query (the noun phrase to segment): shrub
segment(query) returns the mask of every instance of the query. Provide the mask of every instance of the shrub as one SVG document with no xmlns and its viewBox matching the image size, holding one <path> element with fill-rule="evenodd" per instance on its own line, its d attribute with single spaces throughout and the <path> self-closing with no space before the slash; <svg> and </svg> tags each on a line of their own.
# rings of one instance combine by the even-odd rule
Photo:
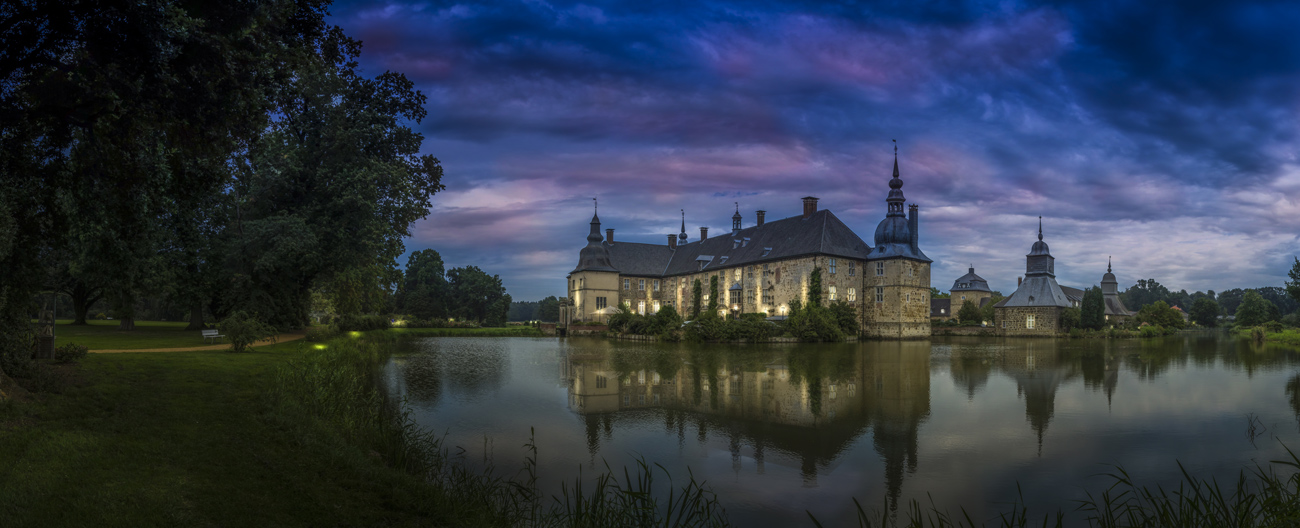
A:
<svg viewBox="0 0 1300 528">
<path fill-rule="evenodd" d="M 1139 332 L 1139 337 L 1156 337 L 1165 335 L 1164 329 L 1158 325 L 1148 325 L 1140 327 Z"/>
<path fill-rule="evenodd" d="M 231 343 L 231 352 L 242 352 L 248 349 L 255 341 L 276 336 L 276 329 L 258 318 L 243 311 L 237 311 L 218 323 L 218 327 Z"/>
<path fill-rule="evenodd" d="M 69 363 L 76 362 L 84 358 L 88 353 L 88 348 L 85 346 L 71 343 L 55 348 L 55 363 Z"/>
<path fill-rule="evenodd" d="M 860 326 L 857 312 L 853 305 L 843 301 L 835 301 L 829 308 L 830 311 L 842 333 L 849 336 L 857 336 L 860 332 Z"/>
<path fill-rule="evenodd" d="M 797 310 L 793 308 L 785 323 L 785 330 L 801 341 L 810 342 L 835 342 L 844 340 L 844 335 L 835 317 L 830 309 L 811 304 L 806 307 L 799 306 Z"/>
<path fill-rule="evenodd" d="M 352 331 L 384 330 L 388 329 L 391 325 L 389 318 L 385 316 L 377 315 L 342 315 L 335 320 L 338 330 L 343 332 Z"/>
<path fill-rule="evenodd" d="M 1284 326 L 1281 322 L 1275 321 L 1270 321 L 1262 323 L 1258 327 L 1262 329 L 1268 333 L 1278 333 L 1283 331 Z"/>
<path fill-rule="evenodd" d="M 337 325 L 332 323 L 327 325 L 317 326 L 308 328 L 305 334 L 305 340 L 313 342 L 323 342 L 339 334 L 340 331 Z"/>
</svg>

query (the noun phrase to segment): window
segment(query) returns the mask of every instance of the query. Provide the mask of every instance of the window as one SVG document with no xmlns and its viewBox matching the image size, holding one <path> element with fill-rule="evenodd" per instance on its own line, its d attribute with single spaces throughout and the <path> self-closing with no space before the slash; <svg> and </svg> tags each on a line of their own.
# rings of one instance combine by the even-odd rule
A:
<svg viewBox="0 0 1300 528">
<path fill-rule="evenodd" d="M 654 394 L 653 397 L 653 403 L 655 404 L 659 404 L 660 402 L 660 395 L 658 394 Z"/>
<path fill-rule="evenodd" d="M 967 296 L 963 295 L 961 296 L 961 300 L 965 300 Z"/>
<path fill-rule="evenodd" d="M 847 300 L 850 302 L 856 302 L 856 292 L 855 288 L 848 288 L 847 293 Z"/>
<path fill-rule="evenodd" d="M 657 292 L 658 291 L 660 291 L 660 281 L 658 280 L 654 280 L 653 283 L 653 290 Z"/>
<path fill-rule="evenodd" d="M 737 239 L 733 239 L 733 249 L 740 247 L 740 245 L 741 241 Z"/>
<path fill-rule="evenodd" d="M 945 314 L 946 313 L 946 309 L 942 309 L 941 307 L 940 312 L 941 314 Z"/>
<path fill-rule="evenodd" d="M 1026 316 L 1026 329 L 1035 329 L 1035 314 L 1030 314 Z"/>
<path fill-rule="evenodd" d="M 742 269 L 738 268 L 734 270 L 734 279 L 737 281 L 741 280 L 742 276 Z"/>
<path fill-rule="evenodd" d="M 762 296 L 762 302 L 765 304 L 769 305 L 774 304 L 774 296 L 769 294 L 766 294 Z"/>
<path fill-rule="evenodd" d="M 909 266 L 908 271 L 909 278 L 910 277 L 914 275 L 914 268 L 913 268 Z"/>
<path fill-rule="evenodd" d="M 641 370 L 638 374 L 638 384 L 641 385 L 645 385 L 646 379 L 645 372 Z"/>
<path fill-rule="evenodd" d="M 730 303 L 734 305 L 739 305 L 741 302 L 741 290 L 737 289 L 730 290 Z"/>
<path fill-rule="evenodd" d="M 630 403 L 630 395 L 624 393 L 623 398 L 623 404 L 627 405 L 628 404 Z"/>
<path fill-rule="evenodd" d="M 879 276 L 883 276 L 884 274 L 884 263 L 882 262 L 877 262 L 876 267 L 876 275 Z"/>
<path fill-rule="evenodd" d="M 750 238 L 746 237 L 747 238 L 743 238 L 742 245 L 742 247 L 747 247 L 747 245 L 750 240 Z"/>
<path fill-rule="evenodd" d="M 596 388 L 601 389 L 606 388 L 607 384 L 607 377 L 600 375 L 596 375 Z"/>
<path fill-rule="evenodd" d="M 644 394 L 640 394 L 639 396 L 638 394 L 638 403 L 642 405 L 646 404 L 645 403 L 645 396 Z"/>
<path fill-rule="evenodd" d="M 884 299 L 883 292 L 883 287 L 876 287 L 876 302 L 878 303 L 882 303 Z"/>
<path fill-rule="evenodd" d="M 645 301 L 639 301 L 637 310 L 639 314 L 644 315 L 645 315 L 645 309 L 646 305 Z"/>
<path fill-rule="evenodd" d="M 772 248 L 770 247 L 765 247 L 762 252 L 761 256 L 764 257 L 768 256 L 772 250 Z"/>
<path fill-rule="evenodd" d="M 645 288 L 646 284 L 644 279 L 640 279 L 639 282 L 639 291 L 643 291 L 647 288 Z"/>
<path fill-rule="evenodd" d="M 832 301 L 836 301 L 837 299 L 837 290 L 835 286 L 830 286 L 829 289 L 829 300 Z"/>
<path fill-rule="evenodd" d="M 834 274 L 836 273 L 836 259 L 830 257 L 829 262 L 829 273 L 833 275 Z"/>
<path fill-rule="evenodd" d="M 606 297 L 596 297 L 596 309 L 598 310 L 603 309 L 607 307 L 607 302 Z"/>
<path fill-rule="evenodd" d="M 661 305 L 659 301 L 654 301 L 652 307 L 653 305 L 653 311 L 654 313 L 658 313 L 661 309 Z"/>
<path fill-rule="evenodd" d="M 853 261 L 849 261 L 848 275 L 851 277 L 855 276 L 856 263 Z"/>
<path fill-rule="evenodd" d="M 710 299 L 710 294 L 708 293 L 703 293 L 702 296 L 702 303 L 708 303 Z"/>
<path fill-rule="evenodd" d="M 910 302 L 910 293 L 907 293 L 905 297 L 905 301 L 908 302 Z"/>
<path fill-rule="evenodd" d="M 630 279 L 624 279 L 623 282 L 623 289 L 626 290 L 630 290 Z"/>
</svg>

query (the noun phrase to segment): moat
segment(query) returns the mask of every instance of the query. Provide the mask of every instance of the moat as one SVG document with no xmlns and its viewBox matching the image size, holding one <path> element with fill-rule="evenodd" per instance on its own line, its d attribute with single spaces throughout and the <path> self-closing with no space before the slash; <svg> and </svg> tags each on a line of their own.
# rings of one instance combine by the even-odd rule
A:
<svg viewBox="0 0 1300 528">
<path fill-rule="evenodd" d="M 1075 502 L 1114 483 L 1104 475 L 1120 465 L 1141 484 L 1178 486 L 1179 462 L 1194 475 L 1232 484 L 1240 471 L 1288 457 L 1284 445 L 1300 449 L 1300 352 L 1254 344 L 1217 332 L 1140 340 L 1096 340 L 965 338 L 813 345 L 705 345 L 616 342 L 592 338 L 436 338 L 417 341 L 408 353 L 393 357 L 385 371 L 390 390 L 405 397 L 417 422 L 445 439 L 474 468 L 491 464 L 507 475 L 522 467 L 531 427 L 535 431 L 541 487 L 548 495 L 558 493 L 560 482 L 614 468 L 633 466 L 638 456 L 665 467 L 677 481 L 687 479 L 687 468 L 714 490 L 733 521 L 741 526 L 810 525 L 805 509 L 829 526 L 851 521 L 854 497 L 870 508 L 904 508 L 911 498 L 954 512 L 962 506 L 977 520 L 996 515 L 1020 494 L 1035 514 L 1062 509 L 1079 521 Z"/>
</svg>

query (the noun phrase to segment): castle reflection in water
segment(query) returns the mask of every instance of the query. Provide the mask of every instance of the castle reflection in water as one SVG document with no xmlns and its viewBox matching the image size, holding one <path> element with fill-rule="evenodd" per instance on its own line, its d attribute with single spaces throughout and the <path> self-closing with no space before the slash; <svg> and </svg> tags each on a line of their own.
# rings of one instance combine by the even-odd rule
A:
<svg viewBox="0 0 1300 528">
<path fill-rule="evenodd" d="M 751 457 L 757 472 L 763 474 L 766 460 L 801 468 L 805 486 L 817 486 L 817 474 L 835 469 L 841 452 L 862 435 L 870 433 L 875 451 L 884 459 L 887 494 L 892 508 L 896 506 L 905 475 L 916 471 L 919 427 L 929 418 L 932 358 L 947 359 L 953 382 L 972 397 L 998 372 L 1014 379 L 1025 406 L 1027 423 L 1041 439 L 1053 416 L 1056 391 L 1062 384 L 1081 375 L 1085 384 L 1110 399 L 1114 393 L 1120 360 L 1105 351 L 1081 355 L 1061 354 L 1055 341 L 1017 342 L 1014 347 L 985 344 L 936 344 L 926 341 L 872 343 L 868 350 L 856 345 L 804 345 L 784 347 L 682 347 L 572 340 L 562 363 L 570 408 L 585 420 L 587 448 L 594 458 L 603 439 L 609 440 L 621 415 L 660 413 L 664 428 L 683 442 L 692 434 L 702 443 L 726 443 L 735 471 L 740 472 L 742 457 Z"/>
</svg>

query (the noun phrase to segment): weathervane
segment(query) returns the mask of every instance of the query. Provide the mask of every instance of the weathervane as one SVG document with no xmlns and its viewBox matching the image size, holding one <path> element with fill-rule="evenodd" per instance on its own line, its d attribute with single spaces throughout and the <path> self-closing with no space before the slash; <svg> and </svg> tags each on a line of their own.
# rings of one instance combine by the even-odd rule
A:
<svg viewBox="0 0 1300 528">
<path fill-rule="evenodd" d="M 593 202 L 594 212 L 598 213 L 598 205 L 597 198 L 593 196 Z"/>
<path fill-rule="evenodd" d="M 736 211 L 738 214 L 738 202 L 734 202 L 736 206 Z"/>
<path fill-rule="evenodd" d="M 894 145 L 894 151 L 895 157 L 897 157 L 898 149 L 897 144 L 897 140 L 895 139 L 890 140 L 893 141 Z"/>
</svg>

